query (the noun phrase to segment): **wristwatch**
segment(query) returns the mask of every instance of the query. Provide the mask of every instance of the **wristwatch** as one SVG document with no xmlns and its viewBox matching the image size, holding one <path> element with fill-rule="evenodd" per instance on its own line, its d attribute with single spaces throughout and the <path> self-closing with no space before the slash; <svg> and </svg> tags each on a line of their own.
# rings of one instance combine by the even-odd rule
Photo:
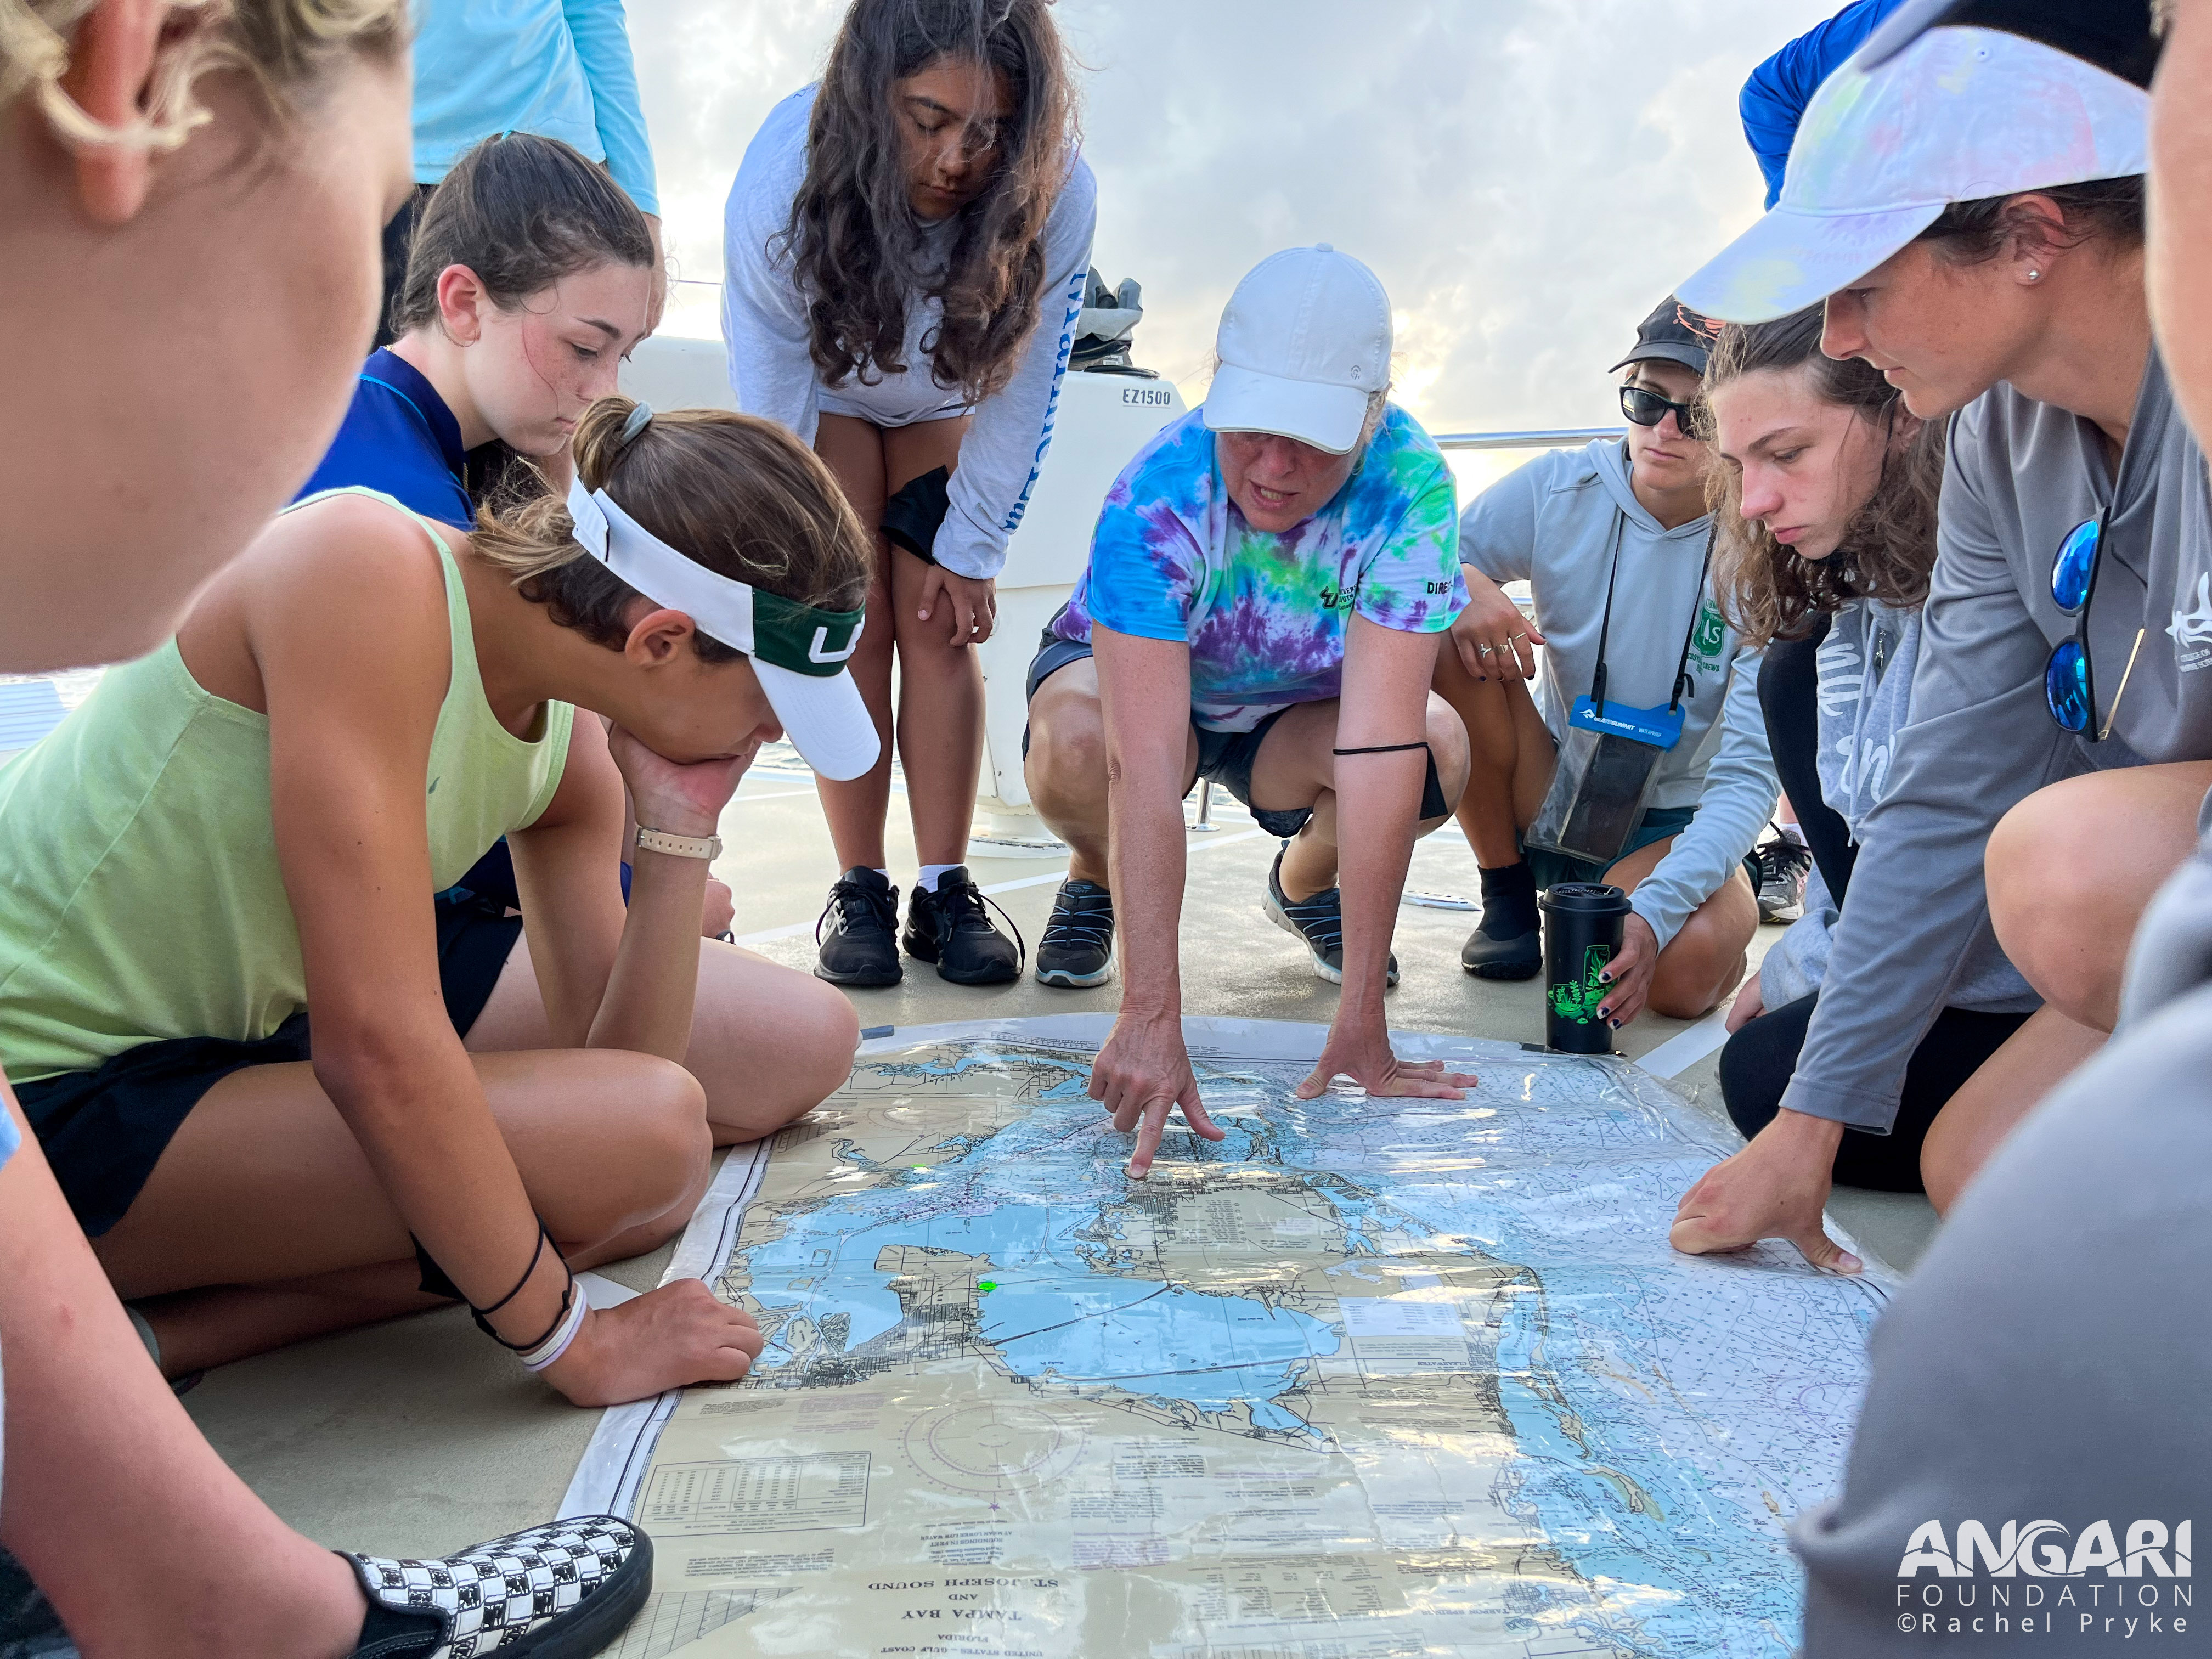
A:
<svg viewBox="0 0 2212 1659">
<path fill-rule="evenodd" d="M 723 850 L 723 842 L 719 836 L 700 838 L 678 836 L 640 825 L 635 831 L 635 842 L 639 848 L 676 856 L 711 861 L 720 856 Z"/>
</svg>

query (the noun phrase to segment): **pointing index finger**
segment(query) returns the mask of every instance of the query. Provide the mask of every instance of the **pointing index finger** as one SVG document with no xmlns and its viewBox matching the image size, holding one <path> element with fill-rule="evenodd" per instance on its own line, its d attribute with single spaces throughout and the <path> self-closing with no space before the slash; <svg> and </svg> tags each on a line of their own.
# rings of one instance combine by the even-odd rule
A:
<svg viewBox="0 0 2212 1659">
<path fill-rule="evenodd" d="M 1137 1126 L 1135 1148 L 1125 1170 L 1131 1178 L 1141 1180 L 1148 1175 L 1164 1133 L 1165 1117 L 1170 1103 L 1166 1097 L 1157 1097 L 1146 1103 Z"/>
</svg>

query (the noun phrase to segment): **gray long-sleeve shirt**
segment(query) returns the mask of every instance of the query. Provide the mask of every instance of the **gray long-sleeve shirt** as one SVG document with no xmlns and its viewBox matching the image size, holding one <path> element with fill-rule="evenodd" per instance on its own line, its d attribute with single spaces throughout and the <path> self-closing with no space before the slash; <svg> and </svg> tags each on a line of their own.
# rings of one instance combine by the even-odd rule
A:
<svg viewBox="0 0 2212 1659">
<path fill-rule="evenodd" d="M 1684 702 L 1682 738 L 1660 762 L 1649 805 L 1657 807 L 1695 806 L 1696 815 L 1631 900 L 1663 950 L 1690 915 L 1731 876 L 1766 823 L 1780 793 L 1756 691 L 1760 653 L 1747 648 L 1715 601 L 1710 580 L 1699 584 L 1710 524 L 1704 517 L 1667 530 L 1634 497 L 1625 441 L 1607 439 L 1532 461 L 1482 492 L 1461 516 L 1461 559 L 1496 582 L 1530 581 L 1538 629 L 1547 640 L 1534 700 L 1555 739 L 1565 729 L 1574 700 L 1590 690 L 1608 584 L 1614 586 L 1612 627 L 1606 644 L 1609 697 L 1635 708 L 1667 704 L 1678 667 L 1686 666 L 1694 689 Z M 1692 631 L 1686 665 L 1684 629 Z"/>
<path fill-rule="evenodd" d="M 1908 1060 L 1990 934 L 1982 867 L 1987 836 L 2004 811 L 2036 789 L 2081 771 L 2212 757 L 2212 500 L 2203 451 L 2174 410 L 2160 362 L 2150 357 L 2117 479 L 2094 424 L 2000 385 L 1954 417 L 1942 494 L 1939 547 L 1912 690 L 1911 722 L 1899 738 L 1888 792 L 1869 816 L 1826 982 L 1783 1107 L 1881 1133 L 1891 1127 Z M 2071 528 L 2107 513 L 2103 562 L 2090 608 L 2088 631 L 2100 727 L 2126 679 L 2111 737 L 2100 744 L 2065 733 L 2047 713 L 2043 675 L 2051 648 L 2075 629 L 2050 596 L 2052 556 Z"/>
</svg>

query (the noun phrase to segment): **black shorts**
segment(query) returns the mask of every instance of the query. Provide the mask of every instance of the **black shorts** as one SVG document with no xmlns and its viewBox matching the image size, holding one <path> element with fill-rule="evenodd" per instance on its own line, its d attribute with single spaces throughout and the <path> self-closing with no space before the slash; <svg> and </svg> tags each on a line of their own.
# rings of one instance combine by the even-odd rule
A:
<svg viewBox="0 0 2212 1659">
<path fill-rule="evenodd" d="M 16 1086 L 15 1094 L 65 1196 L 88 1236 L 97 1237 L 110 1229 L 126 1213 L 190 1110 L 223 1078 L 249 1066 L 309 1060 L 308 1014 L 301 1012 L 263 1040 L 248 1042 L 209 1037 L 162 1040 L 127 1049 L 94 1070 L 60 1074 Z M 522 920 L 483 900 L 441 893 L 436 901 L 441 988 L 456 1032 L 465 1035 L 481 1013 L 521 932 Z"/>
<path fill-rule="evenodd" d="M 1285 707 L 1262 718 L 1250 731 L 1219 732 L 1191 722 L 1199 745 L 1198 777 L 1218 782 L 1252 812 L 1255 820 L 1267 834 L 1285 839 L 1298 834 L 1311 817 L 1310 806 L 1279 811 L 1258 808 L 1251 800 L 1251 774 L 1261 744 L 1274 723 L 1290 710 Z M 1032 700 L 1042 682 L 1064 666 L 1094 655 L 1090 643 L 1063 639 L 1048 629 L 1027 674 L 1025 700 Z M 1431 753 L 1427 757 L 1419 816 L 1424 821 L 1443 817 L 1449 811 Z M 1027 757 L 1030 738 L 1025 727 L 1022 753 Z"/>
</svg>

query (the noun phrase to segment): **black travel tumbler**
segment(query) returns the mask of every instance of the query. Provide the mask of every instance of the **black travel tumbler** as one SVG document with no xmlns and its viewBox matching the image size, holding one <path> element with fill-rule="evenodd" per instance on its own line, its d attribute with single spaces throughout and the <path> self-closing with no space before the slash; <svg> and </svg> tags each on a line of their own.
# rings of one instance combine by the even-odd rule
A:
<svg viewBox="0 0 2212 1659">
<path fill-rule="evenodd" d="M 1621 949 L 1631 902 L 1621 888 L 1595 883 L 1564 883 L 1549 887 L 1540 898 L 1547 980 L 1547 1046 L 1571 1054 L 1599 1054 L 1613 1053 L 1613 1030 L 1596 1012 L 1613 988 L 1601 981 L 1599 975 Z"/>
</svg>

